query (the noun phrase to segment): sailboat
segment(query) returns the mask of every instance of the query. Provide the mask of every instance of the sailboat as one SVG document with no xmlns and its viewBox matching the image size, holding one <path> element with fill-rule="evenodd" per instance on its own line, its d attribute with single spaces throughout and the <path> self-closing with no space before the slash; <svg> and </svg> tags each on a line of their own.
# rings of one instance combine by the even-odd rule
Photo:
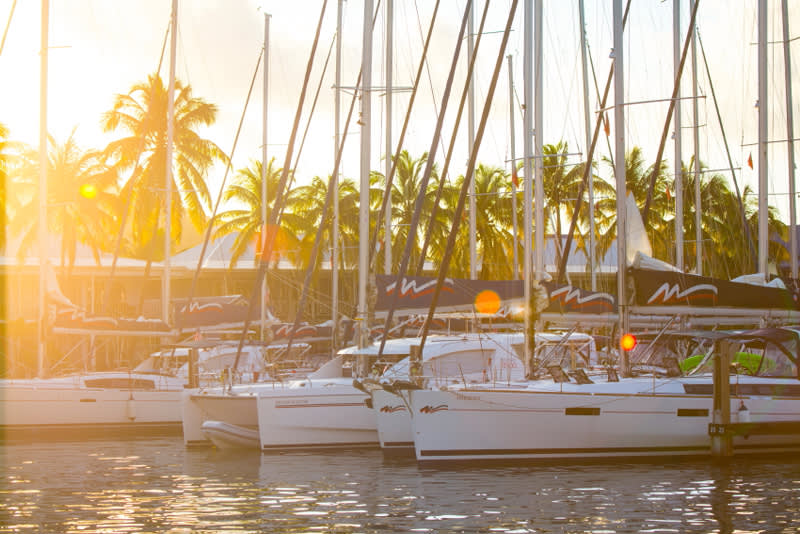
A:
<svg viewBox="0 0 800 534">
<path fill-rule="evenodd" d="M 6 439 L 29 434 L 66 435 L 69 430 L 78 430 L 81 436 L 86 436 L 87 432 L 95 431 L 105 436 L 118 434 L 122 431 L 139 433 L 148 430 L 179 430 L 179 400 L 185 381 L 177 377 L 158 374 L 149 369 L 92 373 L 50 378 L 43 377 L 45 341 L 44 337 L 46 310 L 52 306 L 56 306 L 59 314 L 100 328 L 99 335 L 143 335 L 152 336 L 171 333 L 169 327 L 163 321 L 123 321 L 107 318 L 88 317 L 65 297 L 58 287 L 54 272 L 47 261 L 46 199 L 47 63 L 47 41 L 49 10 L 45 9 L 42 14 L 43 47 L 41 52 L 40 165 L 39 241 L 40 255 L 38 364 L 40 377 L 26 380 L 8 379 L 0 381 L 0 412 L 2 416 L 0 431 Z M 172 47 L 176 46 L 175 20 L 177 15 L 176 4 L 173 1 L 172 22 Z"/>
<path fill-rule="evenodd" d="M 213 388 L 194 388 L 186 391 L 181 401 L 183 437 L 186 446 L 206 446 L 213 443 L 219 447 L 259 447 L 256 399 L 262 389 L 284 388 L 284 382 L 276 375 L 277 382 L 271 379 L 247 384 L 226 384 Z M 294 125 L 291 132 L 279 187 L 278 198 L 282 195 L 288 177 L 293 149 L 317 43 L 325 11 L 323 5 L 306 71 L 306 80 L 300 93 Z M 271 244 L 265 233 L 257 276 L 257 288 L 263 301 L 266 292 L 263 286 L 269 261 Z M 269 15 L 265 14 L 264 96 L 265 106 L 264 134 L 266 137 L 266 118 L 268 50 Z M 291 349 L 302 349 L 303 343 L 293 343 L 300 325 L 295 323 L 289 331 L 289 337 L 283 360 L 291 360 Z M 266 215 L 266 206 L 261 208 L 265 228 L 279 220 L 280 209 L 275 206 L 268 222 Z M 245 328 L 241 335 L 239 350 L 243 349 L 251 314 L 245 316 Z M 259 294 L 254 294 L 249 306 L 251 313 L 259 299 Z M 264 143 L 262 169 L 266 169 L 266 139 Z M 266 195 L 262 188 L 262 201 L 266 203 Z M 262 173 L 262 187 L 267 183 Z M 239 360 L 238 355 L 233 367 L 237 367 Z"/>
<path fill-rule="evenodd" d="M 67 376 L 44 377 L 44 324 L 49 310 L 55 309 L 52 332 L 59 335 L 80 336 L 84 338 L 128 336 L 174 338 L 178 331 L 168 324 L 169 284 L 168 259 L 164 264 L 165 292 L 163 296 L 164 312 L 161 319 L 104 317 L 88 313 L 71 302 L 60 289 L 54 270 L 47 260 L 46 200 L 46 129 L 47 29 L 48 12 L 43 10 L 42 82 L 40 159 L 41 157 L 39 233 L 40 256 L 39 341 L 39 378 L 0 380 L 0 433 L 5 438 L 34 435 L 59 436 L 85 436 L 92 433 L 107 437 L 152 432 L 179 432 L 181 419 L 180 401 L 183 390 L 190 383 L 188 355 L 169 373 L 156 361 L 165 359 L 164 354 L 155 354 L 133 369 L 98 372 L 85 372 Z M 225 349 L 200 351 L 194 362 L 208 370 L 215 365 L 225 366 Z M 177 1 L 173 0 L 171 19 L 172 57 L 170 76 L 170 109 L 173 96 L 176 37 Z M 217 302 L 213 305 L 218 311 L 237 307 L 229 302 Z M 182 358 L 170 348 L 167 359 L 176 363 Z M 202 313 L 184 314 L 178 318 L 197 320 Z M 171 183 L 171 160 L 168 165 L 167 184 Z M 212 370 L 215 377 L 221 367 Z"/>
<path fill-rule="evenodd" d="M 417 460 L 424 462 L 608 458 L 623 457 L 711 455 L 709 428 L 713 416 L 712 379 L 706 366 L 716 356 L 710 352 L 696 375 L 673 377 L 640 376 L 615 380 L 606 376 L 590 376 L 587 381 L 537 380 L 516 388 L 490 388 L 467 387 L 446 391 L 426 389 L 409 391 Z M 797 349 L 800 333 L 794 329 L 780 328 L 731 334 L 728 339 L 737 341 L 748 354 L 756 354 L 747 361 L 756 363 L 732 376 L 729 410 L 737 423 L 792 422 L 800 415 Z M 794 435 L 750 435 L 744 432 L 733 440 L 734 454 L 774 453 L 796 451 L 800 447 Z M 725 333 L 714 336 L 718 342 Z"/>
<path fill-rule="evenodd" d="M 719 433 L 730 440 L 732 454 L 768 454 L 799 450 L 800 446 L 796 438 L 800 401 L 799 361 L 800 329 L 787 327 L 739 331 L 659 333 L 661 341 L 682 337 L 670 350 L 657 339 L 642 348 L 650 357 L 648 372 L 637 376 L 628 369 L 621 378 L 612 367 L 608 372 L 571 376 L 556 367 L 548 369 L 553 376 L 507 387 L 460 386 L 443 389 L 413 389 L 408 391 L 417 460 L 421 462 L 508 460 L 597 459 L 601 458 L 712 455 Z M 614 2 L 615 25 L 615 122 L 620 133 L 625 116 L 619 100 L 624 90 L 620 67 L 622 52 L 621 1 Z M 621 252 L 619 266 L 621 318 L 626 318 L 624 294 L 625 254 Z M 624 235 L 624 195 L 618 194 L 619 235 Z M 617 164 L 624 164 L 624 134 L 617 137 Z M 618 192 L 624 191 L 624 168 L 617 168 Z M 719 421 L 724 413 L 733 413 L 734 425 Z M 675 297 L 679 292 L 667 285 L 667 297 Z M 733 361 L 732 372 L 728 372 L 726 361 Z M 713 293 L 716 286 L 706 286 L 704 291 Z M 621 344 L 620 350 L 628 351 L 633 347 Z M 730 388 L 730 397 L 719 393 Z M 624 253 L 624 238 L 618 243 Z M 684 300 L 698 295 L 681 295 Z"/>
<path fill-rule="evenodd" d="M 510 387 L 525 382 L 525 368 L 523 359 L 525 335 L 520 332 L 504 333 L 465 334 L 461 336 L 433 336 L 424 347 L 417 383 L 409 382 L 407 369 L 410 364 L 408 357 L 401 361 L 375 385 L 365 384 L 371 396 L 371 403 L 376 415 L 378 435 L 381 448 L 386 455 L 414 454 L 414 435 L 408 390 L 457 387 Z M 573 368 L 596 365 L 598 356 L 593 337 L 585 333 L 573 332 L 560 333 L 540 332 L 536 334 L 536 358 L 541 361 L 569 361 Z M 399 381 L 392 381 L 390 376 L 401 376 Z"/>
</svg>

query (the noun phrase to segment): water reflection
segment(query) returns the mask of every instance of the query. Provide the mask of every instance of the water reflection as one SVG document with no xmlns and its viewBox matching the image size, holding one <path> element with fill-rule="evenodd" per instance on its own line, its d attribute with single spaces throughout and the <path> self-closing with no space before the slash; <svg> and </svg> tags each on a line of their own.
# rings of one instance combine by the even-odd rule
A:
<svg viewBox="0 0 800 534">
<path fill-rule="evenodd" d="M 185 450 L 180 439 L 162 438 L 151 440 L 46 444 L 17 444 L 0 446 L 0 463 L 4 469 L 0 486 L 0 532 L 488 532 L 520 533 L 525 532 L 794 532 L 800 520 L 800 460 L 738 462 L 727 466 L 699 462 L 628 464 L 553 465 L 444 469 L 419 468 L 414 460 L 384 460 L 380 451 L 309 454 L 262 455 L 258 453 Z"/>
</svg>

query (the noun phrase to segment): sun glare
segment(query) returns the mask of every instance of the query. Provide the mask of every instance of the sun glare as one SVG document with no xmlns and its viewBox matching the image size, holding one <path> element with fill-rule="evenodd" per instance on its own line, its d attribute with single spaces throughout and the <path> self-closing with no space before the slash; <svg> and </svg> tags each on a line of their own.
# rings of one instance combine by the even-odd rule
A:
<svg viewBox="0 0 800 534">
<path fill-rule="evenodd" d="M 496 292 L 489 290 L 484 290 L 477 295 L 474 302 L 475 309 L 478 313 L 494 315 L 499 311 L 501 302 L 499 297 Z"/>
<path fill-rule="evenodd" d="M 80 188 L 80 195 L 85 198 L 90 200 L 95 198 L 97 194 L 97 188 L 92 184 L 83 184 Z"/>
</svg>

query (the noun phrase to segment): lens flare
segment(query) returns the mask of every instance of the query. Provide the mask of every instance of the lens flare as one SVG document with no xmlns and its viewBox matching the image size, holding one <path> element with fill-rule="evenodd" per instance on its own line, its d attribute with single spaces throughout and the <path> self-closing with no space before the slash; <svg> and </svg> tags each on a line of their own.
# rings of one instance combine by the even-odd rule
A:
<svg viewBox="0 0 800 534">
<path fill-rule="evenodd" d="M 484 290 L 477 295 L 474 302 L 475 309 L 478 313 L 494 315 L 499 311 L 501 303 L 500 297 L 498 296 L 496 292 L 489 290 Z"/>
<path fill-rule="evenodd" d="M 97 191 L 96 187 L 92 184 L 82 184 L 79 191 L 81 196 L 87 199 L 93 199 L 97 196 Z"/>
<path fill-rule="evenodd" d="M 628 351 L 632 350 L 636 346 L 637 342 L 636 337 L 629 333 L 622 336 L 620 341 L 620 345 L 623 350 Z"/>
</svg>

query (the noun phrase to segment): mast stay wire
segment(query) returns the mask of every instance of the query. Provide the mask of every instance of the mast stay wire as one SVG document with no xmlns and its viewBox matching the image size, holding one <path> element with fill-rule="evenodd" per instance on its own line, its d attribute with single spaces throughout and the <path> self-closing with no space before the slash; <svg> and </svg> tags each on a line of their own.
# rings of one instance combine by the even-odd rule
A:
<svg viewBox="0 0 800 534">
<path fill-rule="evenodd" d="M 741 194 L 736 176 L 732 159 L 717 99 L 715 90 L 706 56 L 704 47 L 699 30 L 696 32 L 698 42 L 703 60 L 708 81 L 718 121 L 730 168 L 731 175 L 740 209 L 745 234 L 752 260 L 756 257 L 756 253 L 753 239 L 750 230 Z"/>
<path fill-rule="evenodd" d="M 116 240 L 108 282 L 110 288 L 112 286 L 117 264 L 121 249 L 122 239 L 134 198 L 133 191 L 129 191 L 128 197 L 122 214 L 122 218 L 120 222 L 120 229 Z M 165 32 L 157 68 L 155 74 L 160 80 L 160 72 L 166 49 L 167 40 L 172 24 L 172 19 L 171 17 Z M 135 177 L 140 167 L 140 160 L 145 147 L 146 137 L 143 136 L 140 143 L 137 153 L 134 168 L 130 176 Z M 108 311 L 112 308 L 110 303 L 111 295 L 110 289 L 106 294 L 104 305 L 104 309 Z M 121 192 L 127 188 L 123 187 Z"/>
<path fill-rule="evenodd" d="M 415 237 L 427 192 L 429 180 L 433 172 L 436 145 L 441 142 L 441 132 L 443 125 L 445 112 L 448 105 L 462 46 L 463 39 L 473 7 L 472 0 L 468 0 L 462 19 L 452 61 L 442 99 L 442 109 L 437 121 L 431 144 L 431 151 L 426 162 L 426 166 L 419 187 L 419 191 L 415 200 L 414 209 L 406 243 L 396 279 L 396 289 L 393 293 L 392 302 L 385 320 L 384 332 L 388 332 L 390 328 L 394 310 L 397 304 L 403 279 L 406 275 L 413 246 L 416 241 Z M 378 352 L 378 359 L 382 356 L 387 337 L 383 335 Z M 486 5 L 488 10 L 489 0 L 487 0 Z"/>
<path fill-rule="evenodd" d="M 423 325 L 420 343 L 420 354 L 423 354 L 424 347 L 439 297 L 455 245 L 455 240 L 460 226 L 461 218 L 469 189 L 469 185 L 474 173 L 474 168 L 479 148 L 482 140 L 499 75 L 502 65 L 518 1 L 512 0 L 512 4 L 499 51 L 492 78 L 473 146 L 471 147 L 467 170 L 456 208 L 452 228 L 448 238 L 446 247 L 436 285 L 433 294 L 427 317 Z"/>
<path fill-rule="evenodd" d="M 0 42 L 0 55 L 2 55 L 2 51 L 10 28 L 16 5 L 17 0 L 13 0 L 12 4 L 6 25 L 3 35 L 2 39 Z"/>
<path fill-rule="evenodd" d="M 189 296 L 185 305 L 187 309 L 190 307 L 195 296 L 199 276 L 217 216 L 232 165 L 233 158 L 237 147 L 239 138 L 243 125 L 250 99 L 256 80 L 262 58 L 265 51 L 262 46 L 258 57 L 238 126 L 235 134 L 231 151 L 225 169 L 213 210 L 208 222 L 203 242 L 195 271 L 193 277 Z M 267 199 L 262 199 L 263 203 Z"/>
<path fill-rule="evenodd" d="M 434 223 L 444 189 L 446 176 L 451 162 L 452 156 L 457 138 L 457 134 L 468 94 L 469 82 L 472 78 L 483 31 L 488 12 L 489 0 L 487 0 L 485 6 L 479 27 L 478 35 L 474 46 L 472 59 L 469 65 L 464 89 L 462 93 L 450 143 L 439 182 L 436 195 L 431 209 L 430 222 L 425 235 L 425 239 L 421 248 L 419 262 L 416 271 L 416 276 L 421 276 L 422 274 L 429 244 L 432 237 Z"/>
<path fill-rule="evenodd" d="M 294 338 L 294 334 L 302 321 L 305 304 L 310 290 L 311 280 L 325 227 L 324 222 L 327 218 L 328 210 L 333 203 L 336 190 L 333 186 L 338 176 L 347 135 L 342 138 L 336 158 L 333 171 L 329 177 L 325 201 L 321 215 L 321 221 L 318 227 L 304 278 L 301 295 L 287 344 L 287 353 L 290 352 Z M 349 129 L 356 101 L 360 98 L 357 89 L 353 95 L 345 124 L 345 132 Z M 380 0 L 376 6 L 371 25 L 374 27 L 380 10 Z M 360 86 L 363 72 L 360 69 L 355 87 Z"/>
<path fill-rule="evenodd" d="M 438 120 L 440 112 L 437 105 L 437 98 L 432 78 L 430 67 L 430 63 L 426 55 L 424 60 L 429 86 L 434 108 L 434 117 Z M 419 12 L 418 0 L 414 0 L 414 5 L 417 23 L 417 28 L 421 38 L 423 34 L 421 23 L 421 18 Z M 441 149 L 444 150 L 444 140 L 440 138 Z M 471 3 L 471 0 L 467 1 Z"/>
<path fill-rule="evenodd" d="M 564 247 L 564 250 L 571 251 L 571 245 L 582 203 L 585 191 L 587 187 L 589 176 L 592 171 L 590 165 L 585 165 L 584 171 L 581 183 L 578 191 L 576 203 Z M 587 162 L 593 160 L 593 155 L 595 150 L 601 124 L 603 119 L 603 115 L 599 115 L 596 122 L 591 144 L 586 157 Z M 612 61 L 603 96 L 601 100 L 601 109 L 605 108 L 605 105 L 613 78 L 614 70 L 614 62 Z M 556 283 L 562 283 L 566 267 L 567 255 L 563 255 L 559 267 L 555 280 Z M 627 0 L 622 22 L 623 31 L 626 24 L 631 4 L 631 0 Z"/>
<path fill-rule="evenodd" d="M 280 224 L 282 210 L 283 192 L 287 184 L 290 165 L 303 108 L 314 59 L 319 40 L 328 0 L 324 0 L 321 10 L 312 46 L 307 64 L 302 87 L 285 156 L 285 160 L 277 188 L 276 199 L 269 216 L 269 221 L 265 229 L 274 228 Z M 252 292 L 238 345 L 233 368 L 237 368 L 255 307 L 255 302 L 260 300 L 261 290 L 267 271 L 274 241 L 274 237 L 267 230 L 262 247 L 262 254 L 258 264 L 258 268 Z"/>
<path fill-rule="evenodd" d="M 440 0 L 436 0 L 436 2 L 429 29 L 425 42 L 415 78 L 402 128 L 391 164 L 389 175 L 386 179 L 385 188 L 380 208 L 377 214 L 376 221 L 383 221 L 389 200 L 390 199 L 393 180 L 409 123 L 411 114 L 418 90 L 423 68 L 431 40 L 440 4 Z M 369 258 L 368 263 L 370 272 L 374 270 L 374 263 L 377 257 L 377 252 L 378 236 L 382 225 L 376 225 L 375 231 L 372 235 L 369 245 Z M 385 236 L 384 242 L 390 243 L 390 236 Z"/>
</svg>

